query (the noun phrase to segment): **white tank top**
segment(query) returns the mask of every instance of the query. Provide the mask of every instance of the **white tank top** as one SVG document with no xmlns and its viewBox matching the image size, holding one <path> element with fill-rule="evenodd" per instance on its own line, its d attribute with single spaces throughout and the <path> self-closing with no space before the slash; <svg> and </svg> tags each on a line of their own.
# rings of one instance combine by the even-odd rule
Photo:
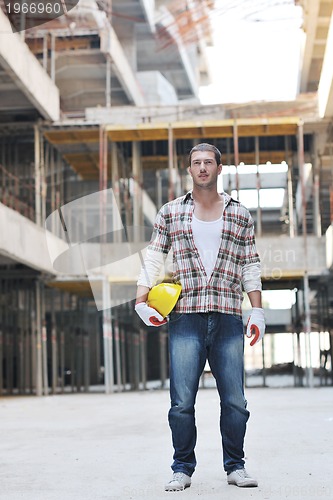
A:
<svg viewBox="0 0 333 500">
<path fill-rule="evenodd" d="M 208 281 L 214 269 L 220 245 L 222 222 L 222 214 L 219 219 L 212 221 L 203 221 L 196 218 L 193 212 L 192 223 L 192 230 L 194 241 L 207 275 L 207 279 Z"/>
</svg>

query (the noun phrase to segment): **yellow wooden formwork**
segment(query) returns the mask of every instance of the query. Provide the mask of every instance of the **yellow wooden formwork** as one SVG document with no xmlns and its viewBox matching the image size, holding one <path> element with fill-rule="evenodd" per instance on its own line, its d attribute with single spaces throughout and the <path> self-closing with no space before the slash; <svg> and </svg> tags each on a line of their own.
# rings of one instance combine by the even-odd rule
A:
<svg viewBox="0 0 333 500">
<path fill-rule="evenodd" d="M 296 117 L 282 118 L 252 119 L 197 121 L 188 121 L 169 123 L 141 123 L 129 126 L 120 124 L 103 126 L 109 141 L 115 142 L 168 140 L 171 130 L 173 139 L 195 139 L 204 140 L 224 138 L 233 138 L 235 133 L 240 137 L 252 137 L 296 135 L 302 120 Z M 100 127 L 73 127 L 61 129 L 52 129 L 44 132 L 46 139 L 55 146 L 94 144 L 98 144 L 100 139 Z M 62 155 L 68 163 L 84 180 L 97 180 L 99 176 L 99 152 L 77 152 L 73 151 Z M 168 168 L 168 156 L 155 156 L 141 157 L 143 169 Z M 259 158 L 261 163 L 271 162 L 278 163 L 286 159 L 284 151 L 260 151 Z M 238 161 L 247 164 L 255 164 L 255 152 L 245 153 L 239 152 Z M 111 170 L 111 161 L 108 157 L 108 176 Z M 234 155 L 231 154 L 229 160 L 231 164 L 235 163 Z M 225 164 L 227 159 L 223 158 Z"/>
</svg>

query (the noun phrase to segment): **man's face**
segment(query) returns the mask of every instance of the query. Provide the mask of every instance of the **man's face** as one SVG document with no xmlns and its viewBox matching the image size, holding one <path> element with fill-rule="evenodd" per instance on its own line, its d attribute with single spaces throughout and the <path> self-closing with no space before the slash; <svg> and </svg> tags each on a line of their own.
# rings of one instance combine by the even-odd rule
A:
<svg viewBox="0 0 333 500">
<path fill-rule="evenodd" d="M 188 168 L 188 172 L 189 172 L 193 180 L 193 184 L 198 187 L 209 188 L 216 185 L 218 176 L 221 172 L 222 168 L 222 164 L 218 165 L 217 164 L 214 153 L 210 151 L 197 151 L 192 154 L 191 164 Z"/>
</svg>

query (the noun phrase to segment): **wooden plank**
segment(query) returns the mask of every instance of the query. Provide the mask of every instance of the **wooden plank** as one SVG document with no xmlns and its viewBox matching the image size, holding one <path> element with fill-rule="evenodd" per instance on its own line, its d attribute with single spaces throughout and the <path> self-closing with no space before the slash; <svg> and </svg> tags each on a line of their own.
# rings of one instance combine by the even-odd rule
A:
<svg viewBox="0 0 333 500">
<path fill-rule="evenodd" d="M 243 137 L 291 135 L 296 135 L 299 122 L 299 118 L 291 117 L 293 118 L 255 119 L 243 119 L 237 120 L 238 133 L 239 137 Z M 177 139 L 227 138 L 233 136 L 233 130 L 234 120 L 226 120 L 204 121 L 200 122 L 196 121 L 176 122 L 172 124 L 173 135 Z M 167 140 L 169 125 L 168 123 L 138 123 L 140 124 L 130 126 L 112 125 L 106 126 L 109 140 L 117 142 L 130 141 Z M 99 139 L 98 128 L 84 129 L 76 127 L 75 129 L 48 130 L 43 133 L 48 141 L 55 145 L 87 143 L 98 143 Z"/>
</svg>

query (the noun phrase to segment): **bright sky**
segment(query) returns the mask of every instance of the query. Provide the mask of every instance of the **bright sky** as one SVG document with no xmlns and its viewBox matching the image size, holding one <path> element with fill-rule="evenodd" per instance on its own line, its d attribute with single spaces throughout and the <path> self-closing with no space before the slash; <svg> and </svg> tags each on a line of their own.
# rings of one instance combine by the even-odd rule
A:
<svg viewBox="0 0 333 500">
<path fill-rule="evenodd" d="M 302 11 L 301 7 L 296 7 L 293 0 L 215 0 L 215 12 L 212 18 L 214 33 L 214 46 L 208 49 L 213 84 L 200 88 L 200 99 L 203 104 L 243 102 L 258 100 L 294 100 L 298 89 L 299 65 L 303 36 L 301 28 L 302 22 Z"/>
</svg>

